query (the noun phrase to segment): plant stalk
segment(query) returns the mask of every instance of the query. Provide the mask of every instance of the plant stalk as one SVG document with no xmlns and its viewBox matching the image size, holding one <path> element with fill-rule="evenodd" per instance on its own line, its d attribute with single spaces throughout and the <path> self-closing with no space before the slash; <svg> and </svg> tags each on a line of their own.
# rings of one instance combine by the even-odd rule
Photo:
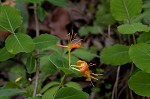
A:
<svg viewBox="0 0 150 99">
<path fill-rule="evenodd" d="M 66 75 L 64 75 L 61 81 L 61 83 L 60 83 L 58 88 L 55 92 L 53 96 L 53 99 L 54 99 L 54 98 L 59 90 L 63 85 L 65 81 L 66 77 Z"/>
<path fill-rule="evenodd" d="M 36 58 L 36 69 L 35 82 L 34 89 L 33 96 L 36 96 L 38 87 L 39 79 L 40 63 L 40 59 L 38 58 Z M 37 4 L 34 4 L 34 11 L 35 19 L 36 33 L 36 37 L 39 36 L 40 32 L 39 34 L 39 28 L 37 15 L 36 8 L 37 8 Z M 36 50 L 36 54 L 39 54 L 39 50 Z"/>
<path fill-rule="evenodd" d="M 129 13 L 126 5 L 124 0 L 122 0 L 123 5 L 125 10 L 128 21 L 129 24 L 131 24 L 131 21 Z M 135 35 L 133 34 L 132 33 L 133 43 L 136 44 Z"/>
<path fill-rule="evenodd" d="M 116 79 L 115 83 L 113 88 L 112 95 L 111 99 L 115 99 L 117 96 L 117 90 L 119 79 L 120 67 L 120 65 L 117 70 Z"/>
</svg>

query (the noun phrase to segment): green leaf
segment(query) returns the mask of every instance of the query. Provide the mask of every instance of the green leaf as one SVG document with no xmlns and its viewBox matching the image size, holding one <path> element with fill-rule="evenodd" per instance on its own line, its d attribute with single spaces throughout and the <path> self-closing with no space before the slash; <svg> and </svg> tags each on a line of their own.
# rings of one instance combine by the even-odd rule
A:
<svg viewBox="0 0 150 99">
<path fill-rule="evenodd" d="M 40 21 L 44 21 L 46 15 L 46 11 L 41 7 L 37 9 L 37 15 Z"/>
<path fill-rule="evenodd" d="M 134 64 L 140 69 L 148 73 L 150 73 L 150 45 L 143 43 L 140 44 L 132 45 L 129 50 L 129 55 Z"/>
<path fill-rule="evenodd" d="M 114 65 L 114 66 L 126 64 L 126 63 L 130 62 L 130 58 L 128 52 L 129 51 L 129 47 L 125 45 L 117 44 L 116 45 L 107 47 L 103 49 L 102 54 L 101 52 L 101 57 L 100 58 L 103 63 L 108 64 Z"/>
<path fill-rule="evenodd" d="M 0 99 L 11 99 L 9 97 L 5 96 L 0 96 Z"/>
<path fill-rule="evenodd" d="M 75 75 L 79 77 L 83 75 L 79 72 L 79 71 L 67 68 L 60 68 L 62 67 L 58 68 L 63 71 L 66 75 L 71 75 L 71 76 Z"/>
<path fill-rule="evenodd" d="M 53 99 L 53 96 L 58 88 L 58 86 L 54 86 L 56 87 L 53 87 L 46 91 L 43 96 L 43 99 Z"/>
<path fill-rule="evenodd" d="M 44 0 L 26 0 L 27 2 L 34 3 L 40 3 Z"/>
<path fill-rule="evenodd" d="M 5 44 L 6 48 L 8 51 L 9 52 L 13 54 L 16 54 L 20 52 L 24 52 L 28 53 L 34 50 L 35 45 L 34 45 L 33 41 L 30 36 L 20 33 L 15 34 L 9 35 L 10 36 L 6 39 Z"/>
<path fill-rule="evenodd" d="M 111 13 L 110 12 L 110 4 L 109 3 L 111 2 L 107 1 L 106 2 L 102 2 L 104 3 L 98 5 L 98 10 L 96 12 L 96 16 L 95 14 L 96 19 L 97 20 L 95 20 L 98 25 L 103 26 L 113 25 L 115 23 L 115 19 L 113 18 Z"/>
<path fill-rule="evenodd" d="M 137 94 L 142 96 L 146 96 L 149 97 L 150 95 L 150 73 L 146 73 L 142 71 L 140 71 L 138 72 L 132 76 L 130 78 L 128 82 L 129 88 L 135 92 Z"/>
<path fill-rule="evenodd" d="M 55 65 L 51 62 L 49 60 L 49 55 L 45 55 L 42 57 L 40 57 L 40 63 L 41 73 L 41 77 L 43 73 L 43 76 L 47 75 L 52 74 L 57 70 Z"/>
<path fill-rule="evenodd" d="M 125 34 L 132 34 L 138 32 L 143 32 L 141 31 L 149 32 L 150 31 L 150 27 L 146 26 L 148 25 L 144 25 L 141 23 L 134 23 L 130 24 L 124 24 L 117 27 L 119 28 L 117 28 L 120 33 Z"/>
<path fill-rule="evenodd" d="M 81 85 L 80 87 L 79 83 L 73 82 L 69 82 L 65 84 L 67 87 L 71 87 L 78 90 L 82 90 Z"/>
<path fill-rule="evenodd" d="M 79 30 L 78 32 L 80 36 L 86 36 L 90 34 L 99 34 L 97 33 L 102 32 L 102 30 L 100 26 L 82 26 Z"/>
<path fill-rule="evenodd" d="M 11 7 L 7 5 L 1 5 L 0 3 L 0 30 L 3 29 L 1 30 L 6 30 L 12 33 L 14 33 L 17 28 L 22 24 L 22 18 L 19 11 L 13 7 Z"/>
<path fill-rule="evenodd" d="M 39 36 L 33 39 L 33 40 L 35 44 L 35 48 L 38 49 L 48 48 L 49 46 L 56 45 L 56 44 L 58 40 L 59 39 L 55 36 L 53 36 L 49 34 L 43 34 Z"/>
<path fill-rule="evenodd" d="M 9 59 L 10 58 L 14 57 L 14 54 L 9 53 L 6 49 L 5 47 L 1 49 L 0 50 L 0 61 L 4 61 Z"/>
<path fill-rule="evenodd" d="M 72 56 L 73 55 L 79 58 L 83 59 L 87 61 L 91 61 L 93 58 L 97 57 L 97 55 L 92 53 L 85 49 L 76 49 L 76 50 L 72 52 Z"/>
<path fill-rule="evenodd" d="M 28 73 L 30 74 L 35 72 L 35 61 L 34 57 L 30 55 L 27 59 L 26 64 L 26 68 Z"/>
<path fill-rule="evenodd" d="M 52 87 L 57 86 L 59 86 L 59 82 L 51 82 L 46 85 L 44 87 L 40 92 L 41 93 L 43 93 Z"/>
<path fill-rule="evenodd" d="M 57 53 L 52 53 L 49 58 L 49 59 L 58 69 L 63 71 L 66 75 L 71 75 L 75 74 L 77 76 L 81 76 L 81 73 L 75 70 L 70 69 L 69 67 L 68 60 L 61 56 Z"/>
<path fill-rule="evenodd" d="M 20 94 L 22 94 L 26 93 L 26 91 L 21 89 L 0 89 L 0 96 L 8 96 L 8 97 Z"/>
<path fill-rule="evenodd" d="M 88 94 L 84 92 L 70 87 L 65 87 L 67 88 L 61 88 L 58 92 L 54 98 L 55 99 L 88 99 Z"/>
<path fill-rule="evenodd" d="M 150 45 L 150 32 L 146 33 L 144 33 L 140 34 L 140 35 L 137 40 L 138 43 L 146 43 Z"/>
<path fill-rule="evenodd" d="M 42 99 L 42 97 L 27 97 L 29 98 L 24 98 L 27 99 Z"/>
<path fill-rule="evenodd" d="M 7 82 L 3 87 L 5 89 L 16 88 L 20 89 L 21 88 L 17 83 L 13 82 L 9 81 L 11 82 Z"/>
<path fill-rule="evenodd" d="M 134 16 L 135 16 L 141 12 L 142 8 L 142 0 L 111 0 L 110 4 L 111 8 L 111 11 L 114 18 L 119 21 L 124 21 L 122 20 L 128 19 L 128 16 L 126 15 L 129 15 L 129 19 L 130 18 Z M 127 13 L 128 11 L 128 14 Z"/>
<path fill-rule="evenodd" d="M 62 68 L 61 67 L 65 68 L 69 68 L 69 66 L 68 61 L 57 53 L 53 53 L 49 56 L 49 60 L 58 68 Z"/>
<path fill-rule="evenodd" d="M 62 7 L 67 7 L 68 5 L 68 4 L 67 0 L 47 0 L 54 5 Z"/>
</svg>

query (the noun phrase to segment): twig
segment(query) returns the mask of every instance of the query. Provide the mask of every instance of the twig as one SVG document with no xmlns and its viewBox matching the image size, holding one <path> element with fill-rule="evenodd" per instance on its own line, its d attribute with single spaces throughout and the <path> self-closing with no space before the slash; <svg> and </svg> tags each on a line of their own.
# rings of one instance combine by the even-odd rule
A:
<svg viewBox="0 0 150 99">
<path fill-rule="evenodd" d="M 111 99 L 116 99 L 113 97 L 117 97 L 117 89 L 119 77 L 120 67 L 120 65 L 117 70 L 116 80 L 113 88 L 112 95 Z"/>
<path fill-rule="evenodd" d="M 38 58 L 36 58 L 36 71 L 35 82 L 34 89 L 33 96 L 36 96 L 38 87 L 39 78 L 40 64 L 40 59 Z M 36 36 L 39 36 L 39 28 L 37 15 L 36 10 L 37 6 L 38 5 L 34 4 L 34 10 L 35 20 L 36 32 Z M 39 50 L 36 50 L 36 54 L 39 54 Z"/>
</svg>

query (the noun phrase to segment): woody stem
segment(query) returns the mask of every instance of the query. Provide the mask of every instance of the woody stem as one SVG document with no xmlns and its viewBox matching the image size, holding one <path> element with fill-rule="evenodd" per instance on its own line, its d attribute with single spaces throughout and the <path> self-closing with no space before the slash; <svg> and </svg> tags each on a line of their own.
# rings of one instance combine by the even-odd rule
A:
<svg viewBox="0 0 150 99">
<path fill-rule="evenodd" d="M 36 58 L 36 69 L 35 82 L 33 94 L 33 96 L 36 96 L 38 87 L 39 79 L 40 63 L 40 59 L 38 58 Z M 35 20 L 36 32 L 36 36 L 39 36 L 39 28 L 38 24 L 37 11 L 36 13 L 37 8 L 37 4 L 34 4 L 34 10 Z M 40 53 L 39 50 L 36 50 L 36 53 L 39 54 Z"/>
</svg>

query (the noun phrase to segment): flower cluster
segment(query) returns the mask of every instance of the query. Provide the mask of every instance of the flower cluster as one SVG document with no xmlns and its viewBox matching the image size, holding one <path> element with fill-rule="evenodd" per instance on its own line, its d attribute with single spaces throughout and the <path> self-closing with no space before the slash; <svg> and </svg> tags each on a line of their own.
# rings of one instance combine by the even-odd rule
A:
<svg viewBox="0 0 150 99">
<path fill-rule="evenodd" d="M 91 81 L 92 85 L 94 86 L 92 82 L 92 79 L 99 80 L 95 77 L 98 76 L 101 74 L 96 74 L 92 72 L 89 68 L 89 66 L 86 61 L 80 60 L 79 59 L 76 63 L 76 65 L 70 65 L 70 53 L 72 49 L 77 49 L 81 47 L 81 41 L 80 43 L 81 40 L 78 41 L 74 43 L 72 43 L 72 39 L 71 41 L 72 35 L 71 37 L 69 33 L 68 43 L 69 44 L 65 46 L 60 44 L 57 44 L 57 46 L 64 48 L 68 48 L 68 54 L 69 58 L 68 56 L 69 60 L 69 65 L 71 68 L 72 69 L 79 71 L 85 78 L 86 76 L 86 81 Z"/>
</svg>

